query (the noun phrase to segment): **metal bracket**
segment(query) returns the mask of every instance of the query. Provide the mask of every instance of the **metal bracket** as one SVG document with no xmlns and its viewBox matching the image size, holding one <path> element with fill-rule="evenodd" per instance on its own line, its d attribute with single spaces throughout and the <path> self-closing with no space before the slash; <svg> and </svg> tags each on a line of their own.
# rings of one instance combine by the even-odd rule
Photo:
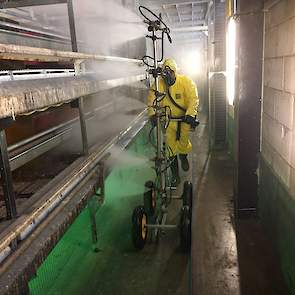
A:
<svg viewBox="0 0 295 295">
<path fill-rule="evenodd" d="M 104 171 L 104 161 L 100 162 L 97 169 L 96 169 L 94 177 L 97 177 L 98 179 L 93 189 L 94 189 L 94 197 L 91 198 L 88 202 L 89 215 L 90 215 L 91 228 L 92 238 L 93 248 L 95 252 L 98 252 L 99 250 L 97 246 L 98 242 L 98 236 L 96 222 L 96 214 L 98 210 L 104 202 L 105 193 L 104 176 L 105 172 Z"/>
<path fill-rule="evenodd" d="M 94 189 L 95 189 L 95 195 L 99 197 L 98 199 L 99 205 L 102 205 L 104 203 L 105 195 L 105 167 L 104 162 L 101 162 L 99 165 L 99 167 L 96 172 L 97 177 L 98 175 L 98 180 L 97 184 Z"/>
<path fill-rule="evenodd" d="M 5 203 L 7 215 L 7 218 L 10 219 L 15 218 L 17 215 L 17 211 L 16 207 L 15 196 L 13 187 L 12 176 L 10 167 L 9 162 L 9 158 L 8 154 L 6 137 L 5 130 L 1 128 L 0 133 L 0 163 L 1 177 L 1 181 L 3 189 Z"/>
</svg>

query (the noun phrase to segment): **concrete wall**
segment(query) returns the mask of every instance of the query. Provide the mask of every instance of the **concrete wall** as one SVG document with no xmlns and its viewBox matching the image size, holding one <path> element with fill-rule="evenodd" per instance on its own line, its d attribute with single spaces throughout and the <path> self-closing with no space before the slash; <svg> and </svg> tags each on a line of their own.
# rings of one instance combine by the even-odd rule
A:
<svg viewBox="0 0 295 295">
<path fill-rule="evenodd" d="M 260 214 L 263 222 L 267 225 L 276 241 L 281 258 L 283 271 L 287 282 L 293 294 L 295 294 L 295 193 L 295 145 L 294 106 L 295 82 L 295 1 L 291 0 L 282 0 L 271 8 L 266 14 L 265 27 L 265 47 L 264 70 L 263 106 L 262 121 L 262 146 L 260 174 L 260 192 L 259 196 Z"/>
<path fill-rule="evenodd" d="M 293 134 L 295 131 L 293 120 L 294 115 L 295 73 L 295 2 L 290 0 L 283 0 L 273 7 L 266 16 L 265 53 L 264 76 L 263 115 L 262 142 L 262 153 L 264 158 L 275 171 L 288 189 L 292 190 L 295 196 L 295 151 L 293 148 L 295 137 Z"/>
</svg>

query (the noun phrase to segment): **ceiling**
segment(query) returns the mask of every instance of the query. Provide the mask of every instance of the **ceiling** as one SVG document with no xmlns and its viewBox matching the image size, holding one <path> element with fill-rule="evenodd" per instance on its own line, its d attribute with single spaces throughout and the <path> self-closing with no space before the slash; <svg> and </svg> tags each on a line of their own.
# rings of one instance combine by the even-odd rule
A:
<svg viewBox="0 0 295 295">
<path fill-rule="evenodd" d="M 147 7 L 157 14 L 161 13 L 163 19 L 167 24 L 170 28 L 173 33 L 175 39 L 181 41 L 187 41 L 192 40 L 196 41 L 201 39 L 207 31 L 207 23 L 209 11 L 214 1 L 208 0 L 194 0 L 190 1 L 170 0 L 138 0 L 139 4 Z"/>
<path fill-rule="evenodd" d="M 209 11 L 213 3 L 213 0 L 190 0 L 192 1 L 180 0 L 112 0 L 118 2 L 128 2 L 135 4 L 137 10 L 138 5 L 142 5 L 147 7 L 157 14 L 161 14 L 164 20 L 171 29 L 173 40 L 183 42 L 193 42 L 203 40 L 207 32 L 208 26 L 207 27 Z M 33 28 L 50 33 L 58 33 L 67 37 L 69 36 L 68 28 L 64 25 L 56 26 L 62 21 L 67 23 L 67 11 L 65 5 L 50 5 L 52 6 L 36 7 L 32 8 L 28 7 L 4 10 L 0 10 L 0 17 L 17 21 L 21 25 L 28 28 Z M 81 2 L 84 0 L 74 0 L 77 2 Z M 95 4 L 94 0 L 87 0 Z"/>
</svg>

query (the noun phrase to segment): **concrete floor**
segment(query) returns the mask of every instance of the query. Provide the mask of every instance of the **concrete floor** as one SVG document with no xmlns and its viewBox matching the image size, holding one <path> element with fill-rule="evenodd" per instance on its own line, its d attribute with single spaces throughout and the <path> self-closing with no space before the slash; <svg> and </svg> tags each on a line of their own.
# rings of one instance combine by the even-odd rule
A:
<svg viewBox="0 0 295 295">
<path fill-rule="evenodd" d="M 195 195 L 193 223 L 192 260 L 192 295 L 262 295 L 289 294 L 283 279 L 276 253 L 271 242 L 261 225 L 258 218 L 245 219 L 235 221 L 233 205 L 233 168 L 232 163 L 226 151 L 213 151 L 208 156 L 208 137 L 207 126 L 204 126 L 204 130 L 194 138 L 195 148 L 194 160 L 197 168 L 194 177 L 195 181 L 194 185 L 196 189 Z"/>
</svg>

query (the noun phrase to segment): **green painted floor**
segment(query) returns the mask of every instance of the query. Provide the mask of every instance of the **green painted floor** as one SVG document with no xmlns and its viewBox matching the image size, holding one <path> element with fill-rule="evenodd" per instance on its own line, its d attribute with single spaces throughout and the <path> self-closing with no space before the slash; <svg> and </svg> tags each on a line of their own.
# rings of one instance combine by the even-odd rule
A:
<svg viewBox="0 0 295 295">
<path fill-rule="evenodd" d="M 69 229 L 38 270 L 37 275 L 30 283 L 30 294 L 119 294 L 187 294 L 188 282 L 188 256 L 178 251 L 178 233 L 171 232 L 162 237 L 158 244 L 150 243 L 140 252 L 135 251 L 131 242 L 131 219 L 133 208 L 137 205 L 142 204 L 142 197 L 145 181 L 153 178 L 154 173 L 151 167 L 151 163 L 147 159 L 154 153 L 146 141 L 147 135 L 145 129 L 138 137 L 122 160 L 115 164 L 115 168 L 106 180 L 106 197 L 104 205 L 97 211 L 98 244 L 99 252 L 93 252 L 92 245 L 90 223 L 88 207 L 84 210 Z"/>
</svg>

